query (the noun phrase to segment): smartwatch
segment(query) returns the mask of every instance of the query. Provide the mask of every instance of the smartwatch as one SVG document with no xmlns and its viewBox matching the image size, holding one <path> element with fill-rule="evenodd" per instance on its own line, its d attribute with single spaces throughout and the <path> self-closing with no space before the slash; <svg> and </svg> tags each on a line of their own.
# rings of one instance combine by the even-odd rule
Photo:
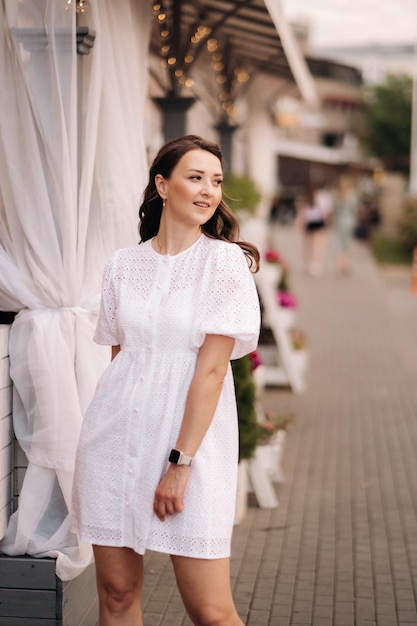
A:
<svg viewBox="0 0 417 626">
<path fill-rule="evenodd" d="M 181 450 L 172 449 L 169 456 L 169 462 L 178 465 L 185 465 L 190 466 L 192 462 L 193 458 L 184 454 Z"/>
</svg>

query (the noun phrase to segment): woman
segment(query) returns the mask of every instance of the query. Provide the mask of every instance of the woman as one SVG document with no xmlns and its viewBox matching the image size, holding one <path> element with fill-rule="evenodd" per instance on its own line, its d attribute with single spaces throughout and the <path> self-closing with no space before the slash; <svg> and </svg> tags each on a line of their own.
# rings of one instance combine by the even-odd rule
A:
<svg viewBox="0 0 417 626">
<path fill-rule="evenodd" d="M 332 210 L 331 196 L 324 188 L 320 189 L 309 188 L 306 194 L 300 198 L 297 203 L 298 217 L 298 222 L 303 233 L 304 243 L 304 257 L 307 269 L 310 275 L 316 277 L 322 275 L 326 249 L 326 238 L 328 223 Z"/>
<path fill-rule="evenodd" d="M 237 415 L 230 361 L 255 349 L 260 327 L 259 302 L 249 266 L 256 271 L 260 254 L 251 244 L 237 241 L 237 222 L 222 198 L 223 165 L 220 147 L 191 134 L 165 144 L 154 160 L 140 210 L 140 245 L 114 252 L 105 268 L 100 315 L 95 336 L 96 342 L 112 345 L 112 361 L 102 377 L 83 424 L 76 464 L 73 513 L 74 527 L 82 539 L 93 544 L 100 606 L 100 626 L 142 624 L 140 601 L 143 578 L 143 555 L 148 548 L 170 554 L 183 602 L 194 625 L 241 626 L 232 598 L 229 579 L 230 542 L 234 518 L 238 449 Z"/>
<path fill-rule="evenodd" d="M 347 275 L 351 272 L 352 266 L 352 262 L 350 250 L 357 216 L 357 198 L 350 181 L 346 175 L 342 175 L 339 179 L 335 192 L 334 209 L 334 223 L 336 239 L 338 250 L 337 269 L 342 274 Z"/>
</svg>

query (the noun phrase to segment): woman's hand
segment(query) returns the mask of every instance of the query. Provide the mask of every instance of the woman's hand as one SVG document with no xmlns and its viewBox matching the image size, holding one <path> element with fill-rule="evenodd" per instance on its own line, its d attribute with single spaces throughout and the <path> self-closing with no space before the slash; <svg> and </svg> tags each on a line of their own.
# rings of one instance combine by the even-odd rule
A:
<svg viewBox="0 0 417 626">
<path fill-rule="evenodd" d="M 208 334 L 200 348 L 196 368 L 188 391 L 184 414 L 178 436 L 174 444 L 175 449 L 186 451 L 187 455 L 194 457 L 210 425 L 217 406 L 225 377 L 228 371 L 230 358 L 234 344 L 233 337 Z M 184 507 L 183 499 L 191 471 L 190 466 L 170 464 L 156 489 L 153 508 L 155 513 L 162 522 L 167 515 L 172 515 L 182 511 Z"/>
<path fill-rule="evenodd" d="M 190 474 L 190 467 L 185 465 L 180 465 L 170 464 L 165 474 L 161 480 L 155 492 L 154 505 L 154 512 L 161 521 L 164 521 L 166 515 L 170 515 L 181 512 L 184 507 L 183 498 Z"/>
</svg>

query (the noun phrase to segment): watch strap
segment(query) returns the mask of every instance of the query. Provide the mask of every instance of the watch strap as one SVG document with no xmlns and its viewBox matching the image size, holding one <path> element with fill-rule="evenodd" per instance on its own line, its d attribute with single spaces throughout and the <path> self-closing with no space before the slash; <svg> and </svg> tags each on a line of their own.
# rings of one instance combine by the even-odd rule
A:
<svg viewBox="0 0 417 626">
<path fill-rule="evenodd" d="M 178 465 L 185 465 L 190 466 L 192 462 L 193 458 L 184 454 L 181 450 L 173 449 L 172 449 L 169 456 L 169 462 Z"/>
</svg>

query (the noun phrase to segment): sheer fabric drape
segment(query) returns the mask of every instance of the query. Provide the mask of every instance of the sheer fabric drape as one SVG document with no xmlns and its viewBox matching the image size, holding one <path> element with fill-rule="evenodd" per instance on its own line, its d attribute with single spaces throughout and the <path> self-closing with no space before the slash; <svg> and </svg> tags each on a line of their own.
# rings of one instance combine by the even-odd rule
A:
<svg viewBox="0 0 417 626">
<path fill-rule="evenodd" d="M 9 353 L 14 387 L 13 416 L 16 435 L 29 461 L 17 508 L 0 545 L 2 553 L 57 557 L 57 574 L 63 581 L 74 577 L 91 561 L 91 546 L 81 545 L 68 527 L 74 457 L 83 413 L 93 394 L 97 379 L 110 358 L 108 351 L 92 343 L 100 294 L 101 277 L 105 259 L 114 249 L 137 242 L 137 211 L 147 169 L 142 127 L 144 115 L 151 5 L 133 0 L 117 3 L 110 0 L 89 0 L 88 12 L 81 17 L 96 34 L 95 46 L 88 56 L 77 55 L 75 0 L 2 0 L 0 40 L 0 189 L 0 310 L 19 311 L 11 330 Z"/>
</svg>

